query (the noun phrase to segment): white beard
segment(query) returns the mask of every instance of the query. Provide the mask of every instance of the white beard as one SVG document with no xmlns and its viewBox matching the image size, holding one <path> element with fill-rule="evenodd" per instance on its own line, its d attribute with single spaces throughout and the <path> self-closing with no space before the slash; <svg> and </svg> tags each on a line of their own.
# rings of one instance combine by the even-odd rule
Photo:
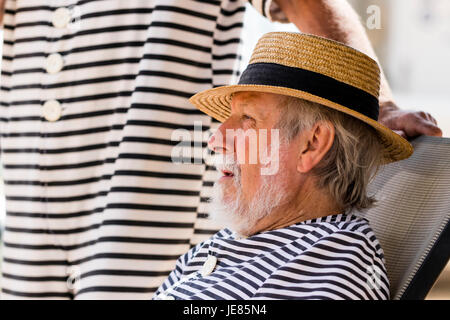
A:
<svg viewBox="0 0 450 320">
<path fill-rule="evenodd" d="M 258 221 L 272 213 L 287 197 L 287 191 L 283 183 L 283 175 L 282 168 L 276 175 L 266 176 L 261 176 L 261 184 L 249 204 L 243 198 L 242 186 L 240 180 L 240 170 L 236 164 L 227 164 L 221 168 L 225 168 L 234 174 L 232 179 L 236 192 L 232 200 L 224 200 L 225 191 L 223 187 L 227 184 L 216 182 L 213 188 L 213 194 L 210 203 L 210 212 L 209 217 L 222 226 L 236 232 L 241 235 L 247 235 L 247 231 L 251 230 L 257 223 Z"/>
</svg>

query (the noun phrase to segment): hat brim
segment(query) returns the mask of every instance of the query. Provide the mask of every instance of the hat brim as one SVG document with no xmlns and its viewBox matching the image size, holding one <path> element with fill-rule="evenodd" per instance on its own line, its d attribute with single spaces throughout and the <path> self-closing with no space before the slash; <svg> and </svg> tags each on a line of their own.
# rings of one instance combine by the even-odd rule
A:
<svg viewBox="0 0 450 320">
<path fill-rule="evenodd" d="M 231 102 L 233 94 L 239 92 L 258 92 L 278 94 L 295 97 L 320 104 L 347 114 L 356 118 L 364 122 L 374 128 L 378 134 L 380 141 L 384 148 L 384 153 L 383 158 L 385 164 L 405 159 L 411 156 L 414 150 L 411 144 L 405 139 L 380 123 L 364 115 L 339 104 L 315 95 L 299 90 L 282 87 L 262 85 L 229 85 L 206 90 L 197 94 L 190 98 L 190 102 L 200 110 L 217 120 L 223 122 L 227 120 L 231 114 Z"/>
</svg>

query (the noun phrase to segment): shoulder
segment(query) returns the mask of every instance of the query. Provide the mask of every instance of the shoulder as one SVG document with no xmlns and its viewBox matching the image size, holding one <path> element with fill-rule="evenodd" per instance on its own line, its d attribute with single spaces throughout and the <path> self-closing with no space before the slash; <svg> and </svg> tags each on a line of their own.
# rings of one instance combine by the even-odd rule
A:
<svg viewBox="0 0 450 320">
<path fill-rule="evenodd" d="M 267 280 L 259 291 L 256 297 L 263 298 L 288 299 L 389 299 L 389 285 L 381 248 L 367 220 L 357 217 L 353 217 L 342 221 L 313 221 L 308 224 L 309 232 L 298 239 L 297 244 L 301 249 L 275 271 Z"/>
<path fill-rule="evenodd" d="M 384 260 L 383 251 L 367 219 L 357 215 L 349 214 L 351 215 L 337 215 L 318 218 L 306 221 L 278 231 L 277 232 L 297 238 L 297 248 L 296 252 L 299 254 L 309 251 L 317 247 L 324 247 L 325 244 L 331 244 L 330 250 L 333 248 L 359 248 L 374 256 Z"/>
<path fill-rule="evenodd" d="M 320 236 L 305 253 L 306 256 L 320 256 L 329 260 L 339 261 L 346 263 L 354 268 L 366 273 L 370 273 L 375 270 L 380 273 L 386 274 L 384 254 L 380 244 L 367 219 L 357 216 L 352 216 L 344 221 L 318 224 L 316 229 Z"/>
<path fill-rule="evenodd" d="M 336 224 L 334 232 L 327 237 L 336 241 L 335 247 L 337 247 L 342 244 L 348 247 L 354 247 L 364 251 L 367 256 L 373 259 L 380 259 L 384 263 L 384 254 L 380 244 L 367 219 L 357 216 L 353 216 L 347 221 Z"/>
</svg>

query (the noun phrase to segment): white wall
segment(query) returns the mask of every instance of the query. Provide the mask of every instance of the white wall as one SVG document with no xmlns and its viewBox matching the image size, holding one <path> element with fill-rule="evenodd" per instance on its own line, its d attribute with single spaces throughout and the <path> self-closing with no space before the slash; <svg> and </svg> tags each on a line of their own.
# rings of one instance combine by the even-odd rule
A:
<svg viewBox="0 0 450 320">
<path fill-rule="evenodd" d="M 446 0 L 397 0 L 390 1 L 391 11 L 391 16 L 388 45 L 390 54 L 388 64 L 393 84 L 399 91 L 416 92 L 431 94 L 441 94 L 450 93 L 450 59 L 450 1 Z"/>
</svg>

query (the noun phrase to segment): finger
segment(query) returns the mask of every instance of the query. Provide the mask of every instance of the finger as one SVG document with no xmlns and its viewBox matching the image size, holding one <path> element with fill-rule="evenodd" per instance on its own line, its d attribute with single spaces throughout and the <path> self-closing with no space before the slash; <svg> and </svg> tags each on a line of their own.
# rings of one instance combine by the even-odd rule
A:
<svg viewBox="0 0 450 320">
<path fill-rule="evenodd" d="M 442 135 L 442 130 L 435 124 L 437 123 L 430 121 L 426 120 L 424 121 L 420 121 L 418 126 L 418 130 L 420 134 L 431 136 L 437 136 L 441 137 Z"/>
<path fill-rule="evenodd" d="M 416 113 L 418 116 L 431 122 L 437 126 L 437 122 L 435 118 L 430 114 L 426 112 L 421 111 Z"/>
<path fill-rule="evenodd" d="M 415 115 L 419 117 L 429 121 L 435 124 L 436 126 L 437 124 L 437 123 L 435 119 L 431 116 L 432 115 L 428 113 L 423 111 L 418 111 L 420 112 L 415 112 Z"/>
<path fill-rule="evenodd" d="M 434 123 L 421 117 L 416 115 L 413 121 L 409 122 L 407 126 L 405 126 L 404 130 L 408 137 L 414 137 L 420 135 L 435 136 L 440 137 L 442 136 L 442 132 L 440 128 Z"/>
<path fill-rule="evenodd" d="M 437 121 L 434 117 L 427 113 L 427 116 L 428 120 L 432 122 L 437 126 Z"/>
</svg>

